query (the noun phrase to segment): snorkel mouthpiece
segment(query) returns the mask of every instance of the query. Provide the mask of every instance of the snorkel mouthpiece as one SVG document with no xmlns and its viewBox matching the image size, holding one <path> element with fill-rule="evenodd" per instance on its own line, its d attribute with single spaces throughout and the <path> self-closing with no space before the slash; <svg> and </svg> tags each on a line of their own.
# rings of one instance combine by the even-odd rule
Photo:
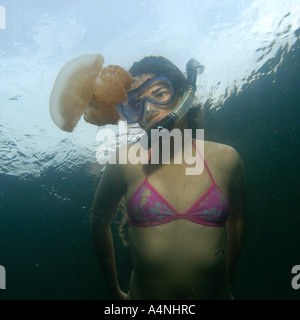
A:
<svg viewBox="0 0 300 320">
<path fill-rule="evenodd" d="M 160 121 L 156 123 L 147 131 L 148 139 L 148 150 L 151 146 L 151 130 L 156 129 L 159 131 L 163 129 L 170 130 L 179 120 L 183 118 L 183 117 L 191 107 L 195 97 L 197 75 L 203 73 L 204 69 L 204 66 L 200 64 L 200 62 L 194 59 L 190 59 L 186 65 L 187 81 L 188 86 L 180 102 L 176 108 L 168 115 Z"/>
</svg>

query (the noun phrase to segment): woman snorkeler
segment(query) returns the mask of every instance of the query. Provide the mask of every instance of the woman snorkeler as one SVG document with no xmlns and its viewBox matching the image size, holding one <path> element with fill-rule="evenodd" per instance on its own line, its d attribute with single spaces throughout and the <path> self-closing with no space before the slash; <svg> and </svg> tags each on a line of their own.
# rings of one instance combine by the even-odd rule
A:
<svg viewBox="0 0 300 320">
<path fill-rule="evenodd" d="M 149 160 L 147 164 L 107 164 L 95 195 L 91 217 L 91 226 L 94 244 L 107 287 L 111 299 L 155 300 L 176 299 L 184 300 L 213 299 L 232 299 L 231 284 L 234 272 L 242 246 L 244 234 L 245 206 L 245 181 L 243 165 L 238 153 L 230 146 L 209 141 L 204 141 L 204 155 L 200 151 L 196 139 L 193 139 L 193 154 L 204 162 L 204 169 L 200 175 L 186 175 L 186 168 L 190 167 L 184 160 L 179 164 L 174 160 L 178 153 L 173 143 L 170 144 L 170 161 L 167 165 L 160 160 L 155 164 L 150 161 L 154 151 L 152 144 L 148 150 Z M 172 112 L 180 107 L 186 108 L 190 79 L 188 73 L 186 78 L 174 64 L 162 57 L 147 57 L 133 64 L 129 71 L 134 79 L 128 95 L 128 102 L 118 105 L 118 110 L 129 123 L 137 123 L 147 132 L 169 119 Z M 133 267 L 129 285 L 129 294 L 124 293 L 119 286 L 114 254 L 114 249 L 110 225 L 122 196 L 125 196 L 128 215 L 128 234 Z M 179 129 L 184 135 L 184 130 L 192 128 L 193 113 L 191 109 L 174 122 L 171 129 Z"/>
</svg>

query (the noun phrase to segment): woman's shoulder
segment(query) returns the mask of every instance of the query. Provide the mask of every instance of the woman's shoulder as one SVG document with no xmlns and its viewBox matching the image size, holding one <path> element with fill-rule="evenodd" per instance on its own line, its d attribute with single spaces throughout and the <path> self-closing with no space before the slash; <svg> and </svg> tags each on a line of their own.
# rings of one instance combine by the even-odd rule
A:
<svg viewBox="0 0 300 320">
<path fill-rule="evenodd" d="M 142 167 L 142 164 L 139 162 L 140 160 L 139 156 L 138 158 L 136 147 L 135 149 L 130 151 L 130 150 L 133 146 L 137 145 L 133 143 L 125 145 L 124 145 L 117 149 L 116 152 L 115 159 L 115 163 L 113 166 L 112 170 L 114 170 L 120 174 L 128 178 L 130 176 L 134 175 L 136 169 Z M 145 157 L 148 159 L 148 151 L 147 149 L 144 153 L 146 154 L 142 157 Z"/>
<path fill-rule="evenodd" d="M 227 169 L 233 168 L 242 165 L 242 161 L 240 156 L 237 150 L 233 147 L 229 145 L 211 141 L 205 141 L 204 146 L 205 153 L 205 157 L 210 158 L 208 159 L 213 159 L 214 162 Z"/>
<path fill-rule="evenodd" d="M 217 142 L 209 141 L 205 141 L 204 144 L 205 144 L 205 148 L 210 152 L 212 152 L 216 154 L 216 155 L 221 154 L 225 154 L 232 157 L 238 157 L 239 155 L 236 149 L 233 147 L 229 145 Z"/>
<path fill-rule="evenodd" d="M 119 179 L 126 176 L 126 173 L 128 169 L 128 164 L 127 166 L 128 161 L 127 154 L 126 146 L 120 146 L 122 147 L 116 149 L 109 157 L 105 165 L 104 173 L 109 174 L 112 180 L 116 179 L 115 178 Z"/>
</svg>

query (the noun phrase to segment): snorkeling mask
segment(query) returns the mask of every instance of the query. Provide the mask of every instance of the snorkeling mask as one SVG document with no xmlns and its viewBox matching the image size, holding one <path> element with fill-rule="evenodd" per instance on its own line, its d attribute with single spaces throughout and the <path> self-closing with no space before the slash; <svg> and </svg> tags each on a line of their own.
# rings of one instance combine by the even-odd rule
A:
<svg viewBox="0 0 300 320">
<path fill-rule="evenodd" d="M 166 76 L 158 76 L 146 81 L 138 88 L 128 92 L 128 102 L 124 104 L 119 104 L 117 108 L 120 113 L 127 119 L 128 123 L 134 123 L 139 122 L 142 118 L 146 102 L 154 103 L 159 108 L 164 108 L 171 102 L 175 95 L 175 91 L 171 81 Z M 171 130 L 177 122 L 183 118 L 192 105 L 194 101 L 196 89 L 196 80 L 198 74 L 202 74 L 204 70 L 204 66 L 194 59 L 190 59 L 186 65 L 187 81 L 187 88 L 183 95 L 181 100 L 177 106 L 165 117 L 160 121 L 154 123 L 152 127 L 147 130 L 148 140 L 148 148 L 151 148 L 151 139 L 152 133 L 159 134 L 159 131 L 163 129 Z M 170 88 L 170 93 L 161 99 L 153 94 L 149 88 L 154 88 L 154 85 L 159 83 L 159 81 L 165 81 L 166 87 Z"/>
<path fill-rule="evenodd" d="M 168 108 L 173 99 L 175 95 L 175 90 L 172 81 L 165 76 L 156 76 L 156 77 L 146 80 L 142 85 L 135 89 L 127 92 L 128 99 L 126 103 L 122 103 L 117 106 L 117 108 L 121 115 L 126 119 L 129 124 L 138 123 L 142 118 L 147 104 L 150 104 L 153 110 L 159 112 L 159 109 L 164 109 Z"/>
</svg>

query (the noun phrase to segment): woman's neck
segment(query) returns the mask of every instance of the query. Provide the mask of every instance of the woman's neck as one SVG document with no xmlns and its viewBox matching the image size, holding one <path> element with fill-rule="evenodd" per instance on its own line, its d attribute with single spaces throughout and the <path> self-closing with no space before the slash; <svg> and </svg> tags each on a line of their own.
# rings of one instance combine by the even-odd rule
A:
<svg viewBox="0 0 300 320">
<path fill-rule="evenodd" d="M 184 148 L 192 148 L 192 134 L 191 130 L 185 130 L 189 129 L 188 124 L 186 117 L 182 118 L 170 131 L 166 130 L 166 131 L 162 130 L 159 137 L 151 146 L 151 158 L 160 164 L 173 163 L 183 163 L 184 159 Z"/>
</svg>

